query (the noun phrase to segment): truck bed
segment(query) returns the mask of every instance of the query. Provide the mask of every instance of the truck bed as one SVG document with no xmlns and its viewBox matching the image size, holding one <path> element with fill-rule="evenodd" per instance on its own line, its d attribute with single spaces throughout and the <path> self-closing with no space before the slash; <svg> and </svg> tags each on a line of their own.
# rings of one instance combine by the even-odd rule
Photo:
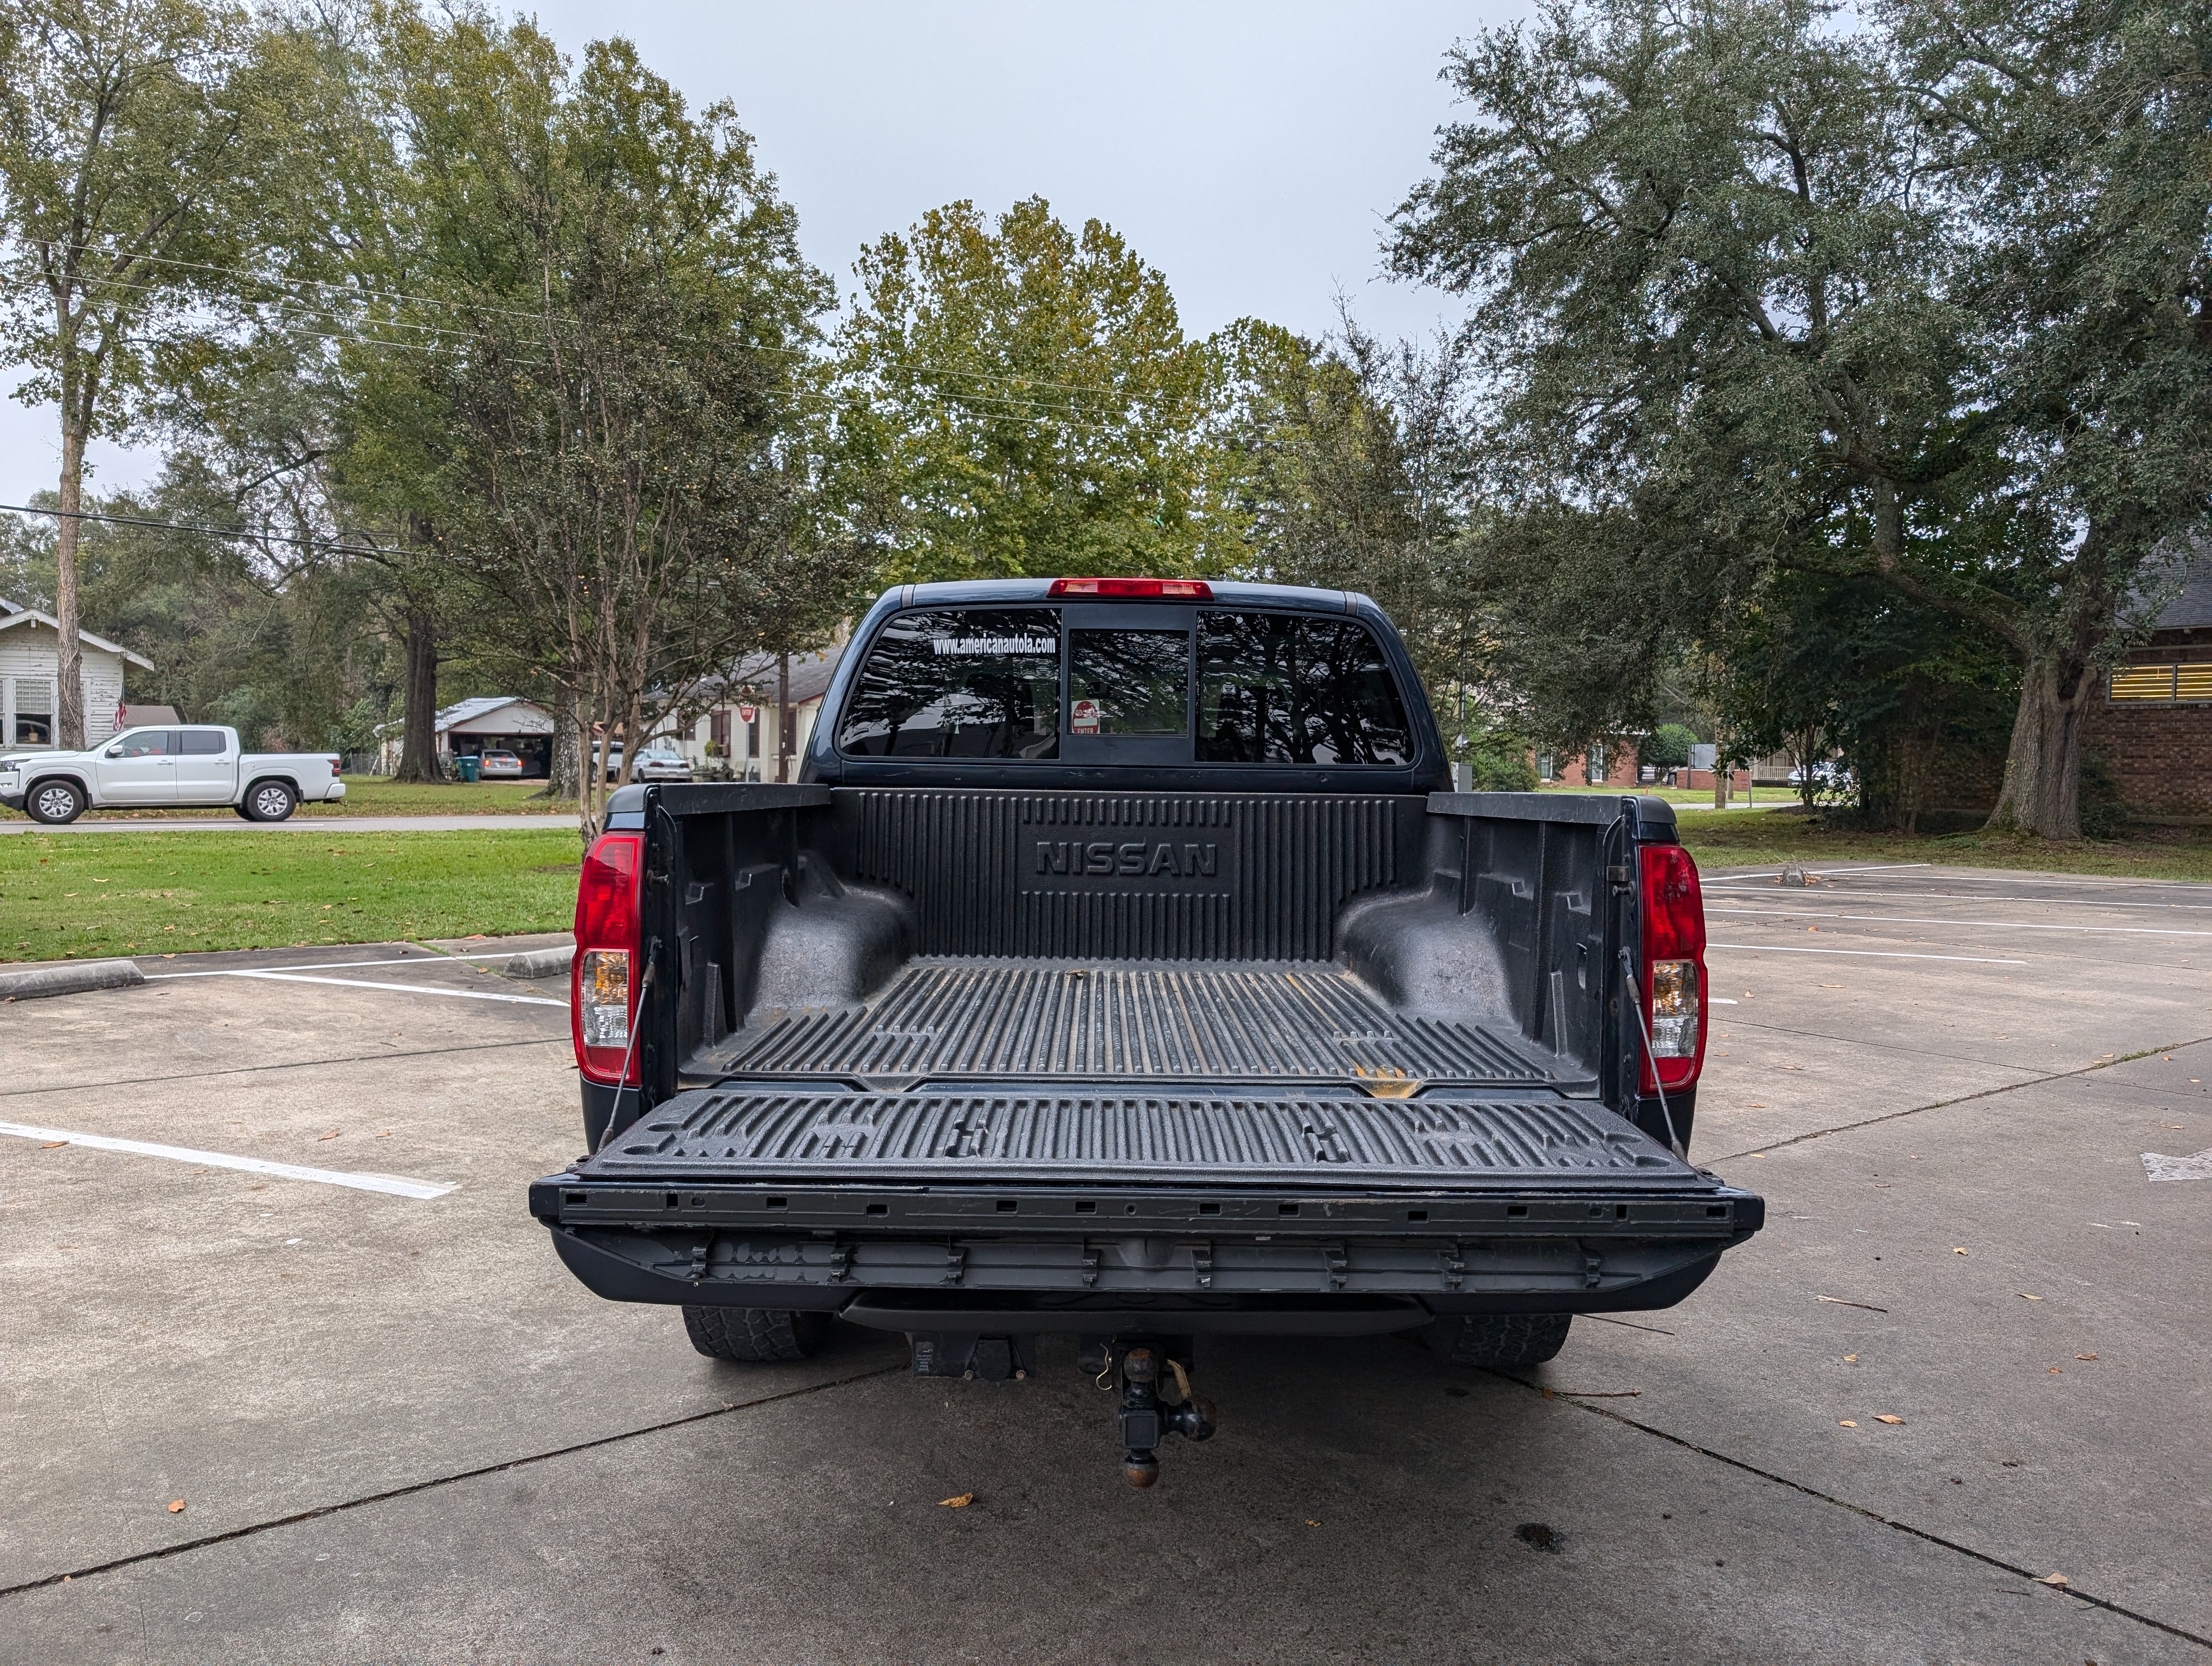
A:
<svg viewBox="0 0 2212 1666">
<path fill-rule="evenodd" d="M 1340 1085 L 1401 1097 L 1427 1087 L 1587 1087 L 1589 1073 L 1569 1061 L 1475 1021 L 1425 1018 L 1395 1012 L 1343 969 L 1326 963 L 1080 963 L 922 958 L 908 963 L 874 999 L 836 1009 L 770 1012 L 690 1060 L 688 1075 L 798 1080 L 831 1079 L 894 1091 L 927 1084 L 1121 1079 L 1237 1084 Z"/>
</svg>

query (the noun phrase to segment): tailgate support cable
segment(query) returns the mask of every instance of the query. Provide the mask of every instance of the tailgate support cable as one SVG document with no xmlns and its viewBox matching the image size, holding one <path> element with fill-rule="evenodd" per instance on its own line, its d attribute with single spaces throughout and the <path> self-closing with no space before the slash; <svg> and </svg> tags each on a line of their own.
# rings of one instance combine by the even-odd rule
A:
<svg viewBox="0 0 2212 1666">
<path fill-rule="evenodd" d="M 1628 988 L 1647 1059 L 1652 1063 L 1652 1075 L 1672 1150 L 1676 1156 L 1686 1161 L 1686 1149 L 1679 1136 L 1659 1072 L 1640 990 L 1629 950 L 1625 946 L 1619 952 L 1623 975 Z"/>
<path fill-rule="evenodd" d="M 613 1104 L 596 1150 L 603 1150 L 615 1134 L 623 1092 L 629 1085 L 628 1079 L 642 1027 L 641 1024 L 634 1020 L 630 1026 L 630 1032 L 617 1082 Z M 655 963 L 648 958 L 640 980 L 636 1013 L 638 1020 L 643 1018 L 646 998 L 651 989 L 654 979 Z M 641 1087 L 639 1084 L 639 1097 L 641 1102 Z"/>
</svg>

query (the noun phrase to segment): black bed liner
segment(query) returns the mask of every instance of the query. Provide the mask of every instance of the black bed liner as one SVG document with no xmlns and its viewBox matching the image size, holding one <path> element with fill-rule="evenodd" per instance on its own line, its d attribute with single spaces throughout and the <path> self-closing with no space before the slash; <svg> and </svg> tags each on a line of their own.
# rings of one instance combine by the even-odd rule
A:
<svg viewBox="0 0 2212 1666">
<path fill-rule="evenodd" d="M 769 1016 L 694 1056 L 686 1073 L 696 1078 L 834 1076 L 875 1085 L 977 1078 L 992 1081 L 1122 1078 L 1237 1083 L 1409 1083 L 1492 1087 L 1556 1085 L 1582 1075 L 1568 1061 L 1478 1025 L 1413 1018 L 1395 1012 L 1339 965 L 1309 962 L 1238 965 L 1030 963 L 942 958 L 914 960 L 866 1006 Z"/>
<path fill-rule="evenodd" d="M 1352 1094 L 1225 1095 L 1045 1088 L 974 1092 L 833 1093 L 762 1085 L 690 1091 L 662 1104 L 574 1170 L 583 1180 L 684 1186 L 727 1182 L 944 1184 L 1056 1183 L 1284 1186 L 1433 1190 L 1606 1187 L 1671 1190 L 1712 1183 L 1602 1105 L 1552 1097 L 1372 1100 Z"/>
</svg>

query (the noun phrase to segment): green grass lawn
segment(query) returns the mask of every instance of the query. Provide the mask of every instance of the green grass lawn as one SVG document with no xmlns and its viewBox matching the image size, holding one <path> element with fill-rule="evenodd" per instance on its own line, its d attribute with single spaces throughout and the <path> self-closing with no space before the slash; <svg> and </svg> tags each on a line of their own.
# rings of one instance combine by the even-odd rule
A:
<svg viewBox="0 0 2212 1666">
<path fill-rule="evenodd" d="M 1826 829 L 1811 817 L 1758 811 L 1679 818 L 1680 836 L 1702 867 L 1770 865 L 1790 861 L 1841 864 L 1905 862 L 2212 882 L 2212 833 L 2202 829 L 2136 830 L 2123 839 L 2066 844 L 1972 832 L 1918 837 Z"/>
<path fill-rule="evenodd" d="M 515 933 L 567 929 L 573 922 L 580 845 L 574 830 L 489 826 L 483 830 L 318 836 L 305 831 L 20 834 L 0 837 L 0 960 L 28 960 Z"/>
<path fill-rule="evenodd" d="M 538 796 L 546 784 L 541 781 L 402 784 L 381 776 L 346 775 L 347 797 L 336 803 L 302 804 L 295 813 L 300 817 L 575 813 L 574 800 L 552 800 Z M 100 810 L 88 812 L 88 819 L 121 819 L 229 818 L 235 814 L 228 808 L 150 807 L 126 810 Z"/>
<path fill-rule="evenodd" d="M 1712 788 L 1692 788 L 1642 784 L 1632 787 L 1622 785 L 1595 786 L 1546 783 L 1538 789 L 1546 793 L 1565 793 L 1617 797 L 1624 795 L 1656 796 L 1680 807 L 1712 809 Z M 1749 807 L 1759 809 L 1797 802 L 1794 793 L 1785 787 L 1759 787 L 1750 801 Z M 1746 806 L 1745 794 L 1740 790 L 1731 801 L 1732 812 Z"/>
</svg>

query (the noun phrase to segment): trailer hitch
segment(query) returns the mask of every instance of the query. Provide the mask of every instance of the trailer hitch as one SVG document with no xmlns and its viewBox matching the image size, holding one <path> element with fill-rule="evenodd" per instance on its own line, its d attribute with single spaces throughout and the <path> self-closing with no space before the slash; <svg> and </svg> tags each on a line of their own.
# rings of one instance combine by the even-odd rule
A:
<svg viewBox="0 0 2212 1666">
<path fill-rule="evenodd" d="M 1213 1404 L 1190 1393 L 1188 1375 L 1180 1361 L 1170 1357 L 1167 1362 L 1175 1377 L 1182 1396 L 1177 1404 L 1164 1404 L 1160 1396 L 1161 1353 L 1152 1346 L 1139 1344 L 1125 1350 L 1118 1362 L 1121 1383 L 1120 1431 L 1125 1450 L 1124 1474 L 1133 1487 L 1149 1489 L 1158 1479 L 1160 1467 L 1157 1449 L 1166 1433 L 1178 1434 L 1194 1442 L 1211 1438 L 1218 1426 Z"/>
</svg>

